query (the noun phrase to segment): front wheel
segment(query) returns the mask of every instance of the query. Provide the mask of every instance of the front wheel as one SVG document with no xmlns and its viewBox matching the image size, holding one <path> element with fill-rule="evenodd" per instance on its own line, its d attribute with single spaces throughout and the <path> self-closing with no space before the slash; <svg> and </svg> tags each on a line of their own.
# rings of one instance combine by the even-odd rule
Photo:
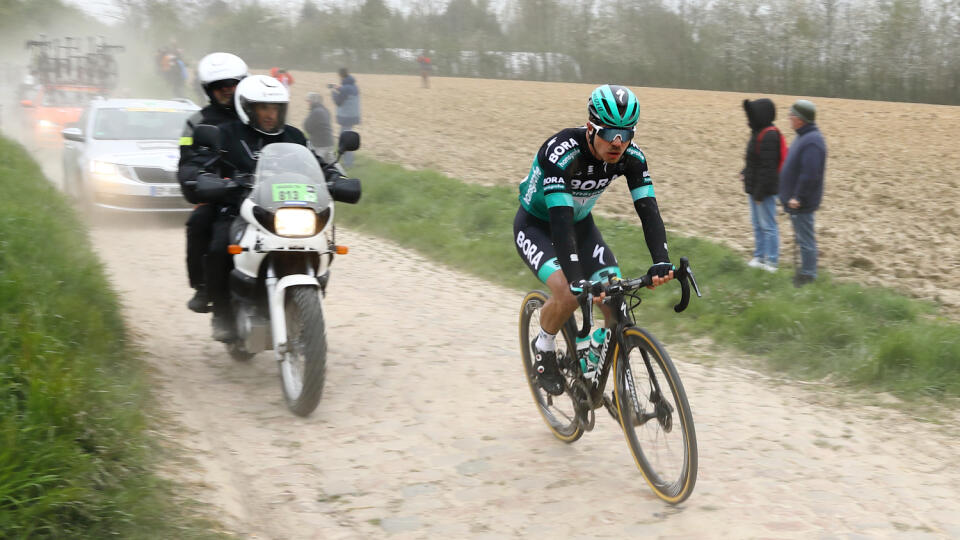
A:
<svg viewBox="0 0 960 540">
<path fill-rule="evenodd" d="M 291 286 L 286 292 L 285 312 L 287 336 L 287 345 L 283 360 L 280 364 L 280 374 L 282 386 L 288 409 L 300 416 L 307 416 L 315 409 L 321 398 L 325 377 L 326 354 L 327 350 L 322 309 L 317 287 L 311 286 Z"/>
<path fill-rule="evenodd" d="M 542 389 L 539 385 L 534 367 L 534 356 L 532 350 L 532 341 L 540 330 L 540 311 L 547 300 L 547 294 L 541 291 L 532 291 L 524 298 L 520 314 L 519 329 L 521 354 L 527 381 L 538 410 L 551 432 L 560 440 L 571 443 L 579 439 L 584 433 L 582 424 L 578 417 L 576 404 L 570 390 L 559 396 L 553 396 Z M 568 360 L 575 351 L 574 339 L 565 325 L 556 341 L 557 349 L 557 357 L 561 371 L 567 380 L 567 387 L 570 388 L 578 373 Z"/>
<path fill-rule="evenodd" d="M 622 340 L 625 350 L 621 350 L 618 343 L 614 358 L 615 388 L 615 404 L 623 431 L 635 462 L 649 485 L 658 497 L 671 504 L 678 504 L 689 497 L 695 485 L 698 467 L 697 443 L 692 415 L 685 392 L 676 369 L 662 345 L 646 330 L 629 326 L 623 331 Z"/>
</svg>

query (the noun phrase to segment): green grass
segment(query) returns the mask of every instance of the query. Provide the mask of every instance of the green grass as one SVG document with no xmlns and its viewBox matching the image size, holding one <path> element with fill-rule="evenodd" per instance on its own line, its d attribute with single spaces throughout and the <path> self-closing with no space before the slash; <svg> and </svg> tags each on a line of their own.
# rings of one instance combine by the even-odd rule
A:
<svg viewBox="0 0 960 540">
<path fill-rule="evenodd" d="M 127 340 L 116 297 L 110 289 L 77 216 L 20 146 L 0 137 L 0 283 L 0 538 L 196 538 L 217 537 L 205 523 L 190 517 L 190 503 L 175 494 L 174 487 L 153 472 L 161 452 L 147 436 L 150 403 L 148 382 L 142 362 Z"/>
<path fill-rule="evenodd" d="M 671 286 L 647 294 L 638 314 L 642 324 L 657 332 L 667 344 L 705 335 L 724 345 L 767 358 L 771 370 L 805 378 L 830 377 L 851 386 L 894 392 L 902 396 L 960 396 L 960 327 L 938 316 L 935 305 L 905 297 L 887 289 L 834 282 L 825 271 L 816 283 L 797 290 L 791 285 L 789 268 L 773 275 L 747 267 L 741 254 L 709 241 L 669 234 L 670 251 L 675 264 L 681 255 L 689 257 L 705 297 L 692 299 L 689 310 L 677 316 L 669 307 L 679 299 L 679 288 Z M 362 179 L 364 192 L 360 204 L 337 206 L 338 222 L 405 244 L 430 257 L 492 281 L 516 289 L 544 288 L 522 263 L 513 245 L 512 224 L 518 203 L 516 187 L 488 187 L 466 184 L 432 171 L 414 171 L 361 158 L 350 173 Z M 623 221 L 597 218 L 598 225 L 619 260 L 625 275 L 633 278 L 645 272 L 651 262 L 637 217 L 632 215 Z M 503 300 L 507 306 L 519 301 L 518 297 Z"/>
</svg>

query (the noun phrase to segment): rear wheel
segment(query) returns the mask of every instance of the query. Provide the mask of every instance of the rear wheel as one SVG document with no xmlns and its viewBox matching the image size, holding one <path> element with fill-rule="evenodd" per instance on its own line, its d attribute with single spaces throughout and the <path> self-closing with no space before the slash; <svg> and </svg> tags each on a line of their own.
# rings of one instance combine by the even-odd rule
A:
<svg viewBox="0 0 960 540">
<path fill-rule="evenodd" d="M 325 377 L 325 369 L 327 348 L 325 337 L 325 329 L 321 304 L 317 287 L 311 286 L 291 286 L 286 292 L 285 318 L 286 317 L 287 345 L 283 360 L 280 364 L 281 383 L 288 408 L 298 416 L 307 416 L 315 409 L 321 398 Z"/>
<path fill-rule="evenodd" d="M 695 485 L 698 467 L 697 443 L 692 416 L 685 392 L 676 369 L 665 350 L 651 334 L 640 328 L 627 327 L 622 336 L 626 350 L 615 350 L 615 404 L 624 434 L 636 464 L 657 496 L 671 504 L 678 504 L 690 496 Z"/>
<path fill-rule="evenodd" d="M 538 382 L 534 368 L 534 357 L 531 344 L 540 329 L 540 312 L 548 297 L 543 291 L 532 291 L 524 298 L 520 315 L 519 327 L 520 345 L 527 382 L 540 413 L 548 427 L 557 438 L 569 443 L 574 442 L 582 436 L 584 431 L 578 418 L 574 400 L 569 391 L 559 396 L 550 395 L 541 388 Z M 561 371 L 567 381 L 569 389 L 578 374 L 569 360 L 575 352 L 574 339 L 565 325 L 557 339 L 557 357 Z"/>
</svg>

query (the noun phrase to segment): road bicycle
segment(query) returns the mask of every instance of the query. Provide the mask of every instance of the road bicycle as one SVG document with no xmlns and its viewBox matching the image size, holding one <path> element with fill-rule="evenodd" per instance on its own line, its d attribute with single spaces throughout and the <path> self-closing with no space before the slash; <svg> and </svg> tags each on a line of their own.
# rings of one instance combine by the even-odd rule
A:
<svg viewBox="0 0 960 540">
<path fill-rule="evenodd" d="M 652 284 L 650 275 L 634 279 L 619 279 L 614 276 L 591 284 L 578 299 L 583 323 L 578 330 L 575 316 L 571 317 L 561 329 L 562 339 L 557 339 L 557 360 L 565 380 L 565 393 L 555 397 L 544 391 L 537 382 L 532 345 L 540 328 L 540 311 L 548 298 L 547 293 L 535 289 L 524 297 L 520 314 L 520 344 L 527 381 L 542 417 L 553 434 L 562 441 L 572 443 L 595 426 L 594 410 L 603 406 L 620 425 L 635 462 L 654 493 L 667 503 L 678 504 L 689 497 L 695 485 L 698 467 L 696 435 L 691 411 L 679 374 L 662 344 L 647 330 L 636 326 L 633 312 L 640 304 L 639 290 Z M 597 371 L 587 378 L 582 371 L 574 337 L 586 338 L 590 333 L 593 322 L 593 297 L 602 294 L 612 314 L 599 349 Z M 681 300 L 673 309 L 679 313 L 689 304 L 691 283 L 697 296 L 702 296 L 686 257 L 682 259 L 674 274 L 681 287 Z M 613 391 L 605 395 L 605 385 L 611 372 L 615 374 Z"/>
</svg>

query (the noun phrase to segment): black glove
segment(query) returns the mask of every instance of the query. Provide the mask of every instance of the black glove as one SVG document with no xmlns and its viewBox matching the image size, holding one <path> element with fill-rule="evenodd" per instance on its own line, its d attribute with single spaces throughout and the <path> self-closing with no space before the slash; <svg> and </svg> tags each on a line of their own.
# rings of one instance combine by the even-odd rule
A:
<svg viewBox="0 0 960 540">
<path fill-rule="evenodd" d="M 234 175 L 233 180 L 237 187 L 252 187 L 254 183 L 255 179 L 255 174 L 251 173 L 238 173 Z M 237 189 L 231 186 L 232 187 L 228 189 Z"/>
<path fill-rule="evenodd" d="M 647 275 L 651 277 L 659 277 L 663 278 L 668 276 L 669 272 L 675 270 L 675 268 L 673 264 L 669 262 L 659 262 L 651 266 L 648 270 Z"/>
<path fill-rule="evenodd" d="M 197 198 L 200 202 L 219 203 L 234 203 L 238 195 L 242 192 L 241 187 L 238 183 L 231 179 L 224 179 L 212 173 L 203 173 L 197 176 L 195 193 Z"/>
</svg>

